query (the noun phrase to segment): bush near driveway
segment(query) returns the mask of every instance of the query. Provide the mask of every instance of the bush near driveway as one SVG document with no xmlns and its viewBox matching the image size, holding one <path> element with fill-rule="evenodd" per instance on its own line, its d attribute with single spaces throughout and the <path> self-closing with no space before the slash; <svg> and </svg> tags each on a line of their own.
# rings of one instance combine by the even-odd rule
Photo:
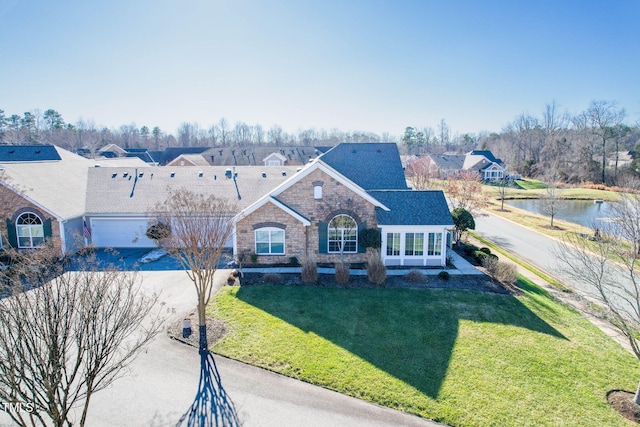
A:
<svg viewBox="0 0 640 427">
<path fill-rule="evenodd" d="M 224 288 L 210 307 L 210 314 L 227 322 L 232 332 L 212 348 L 215 352 L 360 398 L 457 426 L 622 426 L 631 425 L 606 404 L 606 393 L 613 389 L 634 390 L 640 371 L 633 357 L 577 313 L 556 302 L 543 290 L 521 278 L 518 283 L 523 293 L 518 297 L 470 291 L 415 289 L 352 289 L 274 286 Z"/>
</svg>

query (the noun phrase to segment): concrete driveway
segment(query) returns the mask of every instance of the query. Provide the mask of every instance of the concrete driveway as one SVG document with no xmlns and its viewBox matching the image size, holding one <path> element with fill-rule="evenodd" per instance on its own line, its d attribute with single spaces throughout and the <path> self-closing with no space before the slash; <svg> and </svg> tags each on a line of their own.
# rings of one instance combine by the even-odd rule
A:
<svg viewBox="0 0 640 427">
<path fill-rule="evenodd" d="M 233 401 L 243 426 L 438 426 L 439 424 L 397 411 L 375 405 L 318 387 L 231 360 L 215 356 L 216 361 L 225 389 Z M 128 371 L 109 388 L 94 395 L 88 416 L 88 426 L 173 426 L 193 402 L 198 387 L 200 359 L 196 349 L 173 340 L 163 333 L 154 339 L 144 352 L 135 360 Z M 161 299 L 169 310 L 168 322 L 178 321 L 194 309 L 196 299 L 194 287 L 183 271 L 146 271 L 141 273 L 145 290 L 149 292 L 161 292 Z M 226 277 L 225 271 L 218 271 L 219 279 Z"/>
</svg>

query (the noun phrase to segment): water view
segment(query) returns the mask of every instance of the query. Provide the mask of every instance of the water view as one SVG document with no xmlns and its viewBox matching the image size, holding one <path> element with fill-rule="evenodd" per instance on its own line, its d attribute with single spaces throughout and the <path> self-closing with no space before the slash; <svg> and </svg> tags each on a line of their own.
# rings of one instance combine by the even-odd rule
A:
<svg viewBox="0 0 640 427">
<path fill-rule="evenodd" d="M 592 200 L 559 200 L 557 212 L 555 218 L 579 224 L 588 227 L 592 227 L 599 222 L 605 220 L 612 215 L 611 208 L 612 204 L 610 202 L 596 203 Z M 544 200 L 538 199 L 516 199 L 512 200 L 505 200 L 505 204 L 531 212 L 538 213 L 544 215 Z"/>
</svg>

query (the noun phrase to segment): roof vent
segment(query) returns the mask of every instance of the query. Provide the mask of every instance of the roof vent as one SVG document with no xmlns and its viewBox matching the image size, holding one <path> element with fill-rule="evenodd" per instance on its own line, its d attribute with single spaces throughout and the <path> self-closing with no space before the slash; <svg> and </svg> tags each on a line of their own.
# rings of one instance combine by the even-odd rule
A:
<svg viewBox="0 0 640 427">
<path fill-rule="evenodd" d="M 227 179 L 231 179 L 232 177 L 232 170 L 230 169 L 226 169 L 225 171 L 225 175 Z"/>
<path fill-rule="evenodd" d="M 266 172 L 262 172 L 261 174 L 262 178 L 266 178 L 267 176 Z"/>
<path fill-rule="evenodd" d="M 214 180 L 217 180 L 217 176 L 215 174 L 213 177 Z"/>
<path fill-rule="evenodd" d="M 112 179 L 115 178 L 116 178 L 117 174 L 118 173 L 112 173 L 112 177 L 111 175 Z"/>
<path fill-rule="evenodd" d="M 201 171 L 198 172 L 198 177 L 202 178 L 203 176 L 203 172 Z"/>
<path fill-rule="evenodd" d="M 356 152 L 355 148 L 354 150 L 353 148 L 352 153 L 355 154 Z"/>
<path fill-rule="evenodd" d="M 175 172 L 171 172 L 170 175 L 171 178 L 174 178 L 175 176 Z"/>
<path fill-rule="evenodd" d="M 376 152 L 378 153 L 382 153 L 381 149 L 377 149 Z"/>
<path fill-rule="evenodd" d="M 98 168 L 102 166 L 98 163 L 97 163 L 93 166 L 96 168 Z"/>
<path fill-rule="evenodd" d="M 298 167 L 296 170 L 296 172 L 300 172 L 302 168 Z"/>
<path fill-rule="evenodd" d="M 286 176 L 286 171 L 282 171 L 281 174 L 282 172 L 282 176 Z"/>
<path fill-rule="evenodd" d="M 143 172 L 140 172 L 138 175 L 139 178 L 142 178 L 144 174 Z"/>
<path fill-rule="evenodd" d="M 123 174 L 123 178 L 127 178 L 128 177 L 128 173 L 126 172 L 124 173 Z"/>
</svg>

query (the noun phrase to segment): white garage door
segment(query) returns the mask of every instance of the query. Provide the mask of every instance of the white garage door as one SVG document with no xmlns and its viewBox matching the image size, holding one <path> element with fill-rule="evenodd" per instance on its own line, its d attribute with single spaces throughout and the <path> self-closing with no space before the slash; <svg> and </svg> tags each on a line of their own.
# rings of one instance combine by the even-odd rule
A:
<svg viewBox="0 0 640 427">
<path fill-rule="evenodd" d="M 128 218 L 124 219 L 102 218 L 91 218 L 91 237 L 94 246 L 102 248 L 106 247 L 119 248 L 139 248 L 156 247 L 154 241 L 148 238 L 145 234 L 150 222 L 144 218 Z"/>
</svg>

